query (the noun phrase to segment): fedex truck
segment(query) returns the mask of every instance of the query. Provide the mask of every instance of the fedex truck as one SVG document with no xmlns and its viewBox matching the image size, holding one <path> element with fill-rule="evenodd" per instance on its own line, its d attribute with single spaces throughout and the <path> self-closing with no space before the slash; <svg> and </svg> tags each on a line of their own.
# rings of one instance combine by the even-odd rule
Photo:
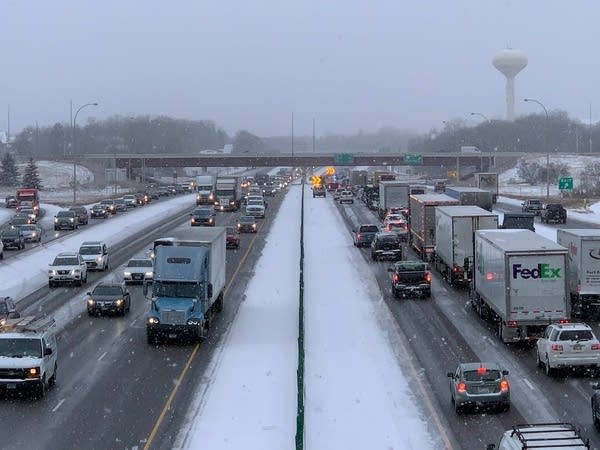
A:
<svg viewBox="0 0 600 450">
<path fill-rule="evenodd" d="M 471 303 L 476 312 L 483 318 L 488 319 L 495 323 L 498 335 L 505 342 L 535 341 L 539 338 L 549 323 L 567 321 L 570 317 L 570 303 L 568 299 L 567 268 L 567 249 L 560 245 L 529 230 L 478 230 L 475 235 L 474 282 L 471 293 Z"/>
</svg>

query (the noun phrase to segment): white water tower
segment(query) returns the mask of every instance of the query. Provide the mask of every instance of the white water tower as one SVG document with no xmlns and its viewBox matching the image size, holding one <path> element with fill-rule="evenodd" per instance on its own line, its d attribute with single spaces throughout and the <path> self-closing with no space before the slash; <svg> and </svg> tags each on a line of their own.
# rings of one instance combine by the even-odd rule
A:
<svg viewBox="0 0 600 450">
<path fill-rule="evenodd" d="M 506 76 L 506 120 L 514 121 L 514 105 L 515 101 L 514 86 L 514 80 L 516 75 L 527 66 L 528 61 L 526 55 L 522 52 L 518 50 L 508 48 L 501 51 L 493 57 L 492 63 L 496 69 Z"/>
</svg>

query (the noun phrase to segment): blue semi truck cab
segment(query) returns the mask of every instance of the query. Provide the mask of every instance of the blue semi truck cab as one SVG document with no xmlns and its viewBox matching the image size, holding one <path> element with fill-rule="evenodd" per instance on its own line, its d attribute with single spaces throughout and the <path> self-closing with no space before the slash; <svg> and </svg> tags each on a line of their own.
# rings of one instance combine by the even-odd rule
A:
<svg viewBox="0 0 600 450">
<path fill-rule="evenodd" d="M 222 310 L 225 281 L 225 230 L 222 226 L 209 229 L 205 228 L 199 232 L 186 230 L 186 237 L 193 240 L 186 240 L 174 238 L 158 240 L 154 252 L 154 272 L 152 285 L 144 284 L 144 296 L 150 296 L 151 301 L 146 320 L 147 339 L 149 344 L 156 344 L 161 339 L 183 339 L 200 340 L 207 337 L 214 314 Z"/>
</svg>

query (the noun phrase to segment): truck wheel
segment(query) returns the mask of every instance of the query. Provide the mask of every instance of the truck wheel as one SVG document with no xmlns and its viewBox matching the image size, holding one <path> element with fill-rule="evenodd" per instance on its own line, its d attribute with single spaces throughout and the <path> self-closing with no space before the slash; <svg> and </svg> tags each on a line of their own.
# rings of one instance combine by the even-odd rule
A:
<svg viewBox="0 0 600 450">
<path fill-rule="evenodd" d="M 147 331 L 147 343 L 150 345 L 156 345 L 158 344 L 158 340 L 156 334 L 150 331 Z"/>
<path fill-rule="evenodd" d="M 544 364 L 545 370 L 545 374 L 550 377 L 554 376 L 555 372 L 555 369 L 550 367 L 548 356 L 546 354 L 546 360 Z"/>
<path fill-rule="evenodd" d="M 539 353 L 539 349 L 537 350 L 536 351 L 536 363 L 538 368 L 542 368 L 544 365 L 542 361 L 541 360 Z"/>
<path fill-rule="evenodd" d="M 215 310 L 220 313 L 221 311 L 222 313 L 224 305 L 223 298 L 224 297 L 223 293 L 220 293 L 214 305 L 215 305 Z"/>
<path fill-rule="evenodd" d="M 398 299 L 400 298 L 400 294 L 399 292 L 396 288 L 392 288 L 392 291 L 394 298 Z"/>
<path fill-rule="evenodd" d="M 53 374 L 48 381 L 49 386 L 52 386 L 56 384 L 57 376 L 57 364 L 56 362 L 54 366 L 54 370 Z"/>
<path fill-rule="evenodd" d="M 46 376 L 44 375 L 37 389 L 37 395 L 40 399 L 41 398 L 45 397 L 47 389 L 47 385 Z"/>
</svg>

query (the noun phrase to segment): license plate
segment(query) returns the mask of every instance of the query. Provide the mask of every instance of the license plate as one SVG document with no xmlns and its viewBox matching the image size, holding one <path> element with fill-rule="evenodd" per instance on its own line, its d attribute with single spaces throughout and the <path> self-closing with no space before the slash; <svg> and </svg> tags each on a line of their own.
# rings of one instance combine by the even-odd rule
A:
<svg viewBox="0 0 600 450">
<path fill-rule="evenodd" d="M 477 390 L 478 393 L 482 394 L 486 394 L 490 392 L 490 389 L 487 387 L 479 387 Z"/>
<path fill-rule="evenodd" d="M 141 279 L 144 277 L 140 274 L 134 274 L 133 277 L 135 279 Z"/>
<path fill-rule="evenodd" d="M 179 336 L 175 333 L 171 333 L 167 335 L 169 336 L 168 337 L 172 339 L 176 338 Z"/>
<path fill-rule="evenodd" d="M 583 349 L 583 345 L 579 344 L 575 344 L 574 346 L 573 344 L 573 350 L 581 350 Z"/>
<path fill-rule="evenodd" d="M 12 390 L 16 389 L 17 386 L 16 383 L 7 383 L 6 386 L 7 389 L 11 389 Z"/>
</svg>

